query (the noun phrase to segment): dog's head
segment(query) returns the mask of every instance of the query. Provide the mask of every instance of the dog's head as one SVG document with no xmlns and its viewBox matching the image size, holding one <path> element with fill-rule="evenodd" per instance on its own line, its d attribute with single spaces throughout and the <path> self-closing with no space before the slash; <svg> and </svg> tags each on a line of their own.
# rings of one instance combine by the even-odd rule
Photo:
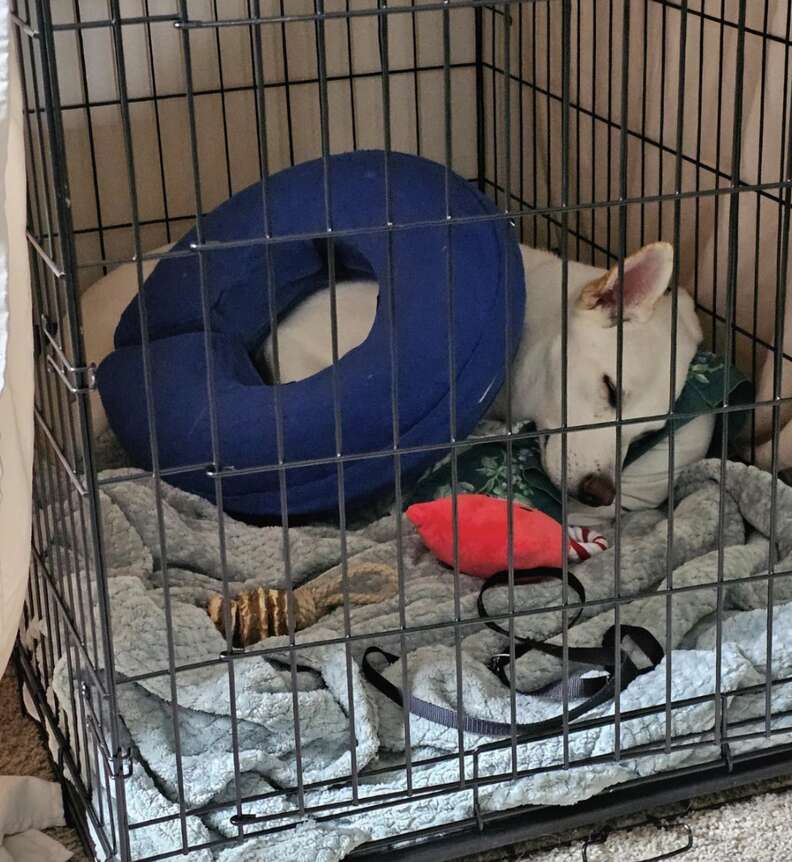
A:
<svg viewBox="0 0 792 862">
<path fill-rule="evenodd" d="M 567 346 L 567 426 L 584 426 L 616 422 L 620 316 L 623 320 L 621 346 L 621 404 L 624 421 L 665 414 L 683 387 L 689 365 L 703 336 L 690 295 L 684 290 L 678 291 L 675 368 L 672 399 L 671 385 L 673 297 L 668 288 L 673 270 L 673 249 L 668 243 L 652 243 L 624 260 L 622 279 L 618 266 L 582 287 L 569 315 Z M 596 506 L 609 505 L 614 499 L 617 456 L 615 425 L 572 432 L 567 435 L 567 488 L 582 502 Z M 562 339 L 560 335 L 554 341 L 545 368 L 548 377 L 543 388 L 548 397 L 542 399 L 541 415 L 535 417 L 539 430 L 562 427 Z M 552 434 L 543 439 L 543 465 L 554 482 L 562 483 L 562 435 Z M 622 426 L 620 458 L 622 462 L 632 441 L 663 426 L 663 420 L 641 422 L 628 422 Z"/>
</svg>

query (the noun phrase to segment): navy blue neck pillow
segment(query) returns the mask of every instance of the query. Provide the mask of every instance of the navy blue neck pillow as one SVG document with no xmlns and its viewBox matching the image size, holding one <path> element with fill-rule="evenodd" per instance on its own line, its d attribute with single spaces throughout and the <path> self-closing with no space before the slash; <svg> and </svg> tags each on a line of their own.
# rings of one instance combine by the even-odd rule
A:
<svg viewBox="0 0 792 862">
<path fill-rule="evenodd" d="M 391 152 L 387 157 L 392 229 L 387 229 L 385 152 L 363 151 L 327 159 L 328 204 L 325 199 L 325 170 L 322 160 L 296 165 L 240 192 L 201 219 L 203 251 L 195 251 L 196 231 L 192 229 L 155 268 L 142 289 L 149 348 L 144 353 L 138 296 L 124 311 L 115 334 L 115 349 L 98 368 L 98 387 L 112 429 L 136 465 L 152 469 L 151 433 L 156 440 L 159 469 L 169 469 L 168 482 L 220 504 L 227 512 L 247 520 L 281 518 L 281 472 L 290 516 L 315 516 L 338 512 L 339 498 L 350 511 L 394 490 L 395 469 L 406 484 L 446 454 L 450 439 L 463 440 L 486 411 L 503 384 L 508 331 L 508 352 L 516 351 L 522 328 L 525 298 L 521 258 L 514 229 L 492 202 L 464 179 L 425 159 Z M 338 414 L 343 461 L 343 487 L 339 488 L 335 412 L 331 367 L 304 380 L 280 386 L 283 452 L 279 463 L 275 388 L 264 381 L 250 359 L 270 330 L 270 301 L 278 319 L 313 292 L 328 287 L 328 255 L 333 254 L 336 270 L 370 276 L 379 283 L 379 303 L 370 336 L 338 362 Z M 231 472 L 222 479 L 222 501 L 209 466 L 216 464 Z M 153 411 L 150 421 L 145 382 L 148 377 Z M 456 383 L 452 424 L 451 375 Z M 413 450 L 394 457 L 394 446 Z M 394 440 L 393 401 L 399 438 Z M 210 412 L 210 389 L 216 406 Z"/>
</svg>

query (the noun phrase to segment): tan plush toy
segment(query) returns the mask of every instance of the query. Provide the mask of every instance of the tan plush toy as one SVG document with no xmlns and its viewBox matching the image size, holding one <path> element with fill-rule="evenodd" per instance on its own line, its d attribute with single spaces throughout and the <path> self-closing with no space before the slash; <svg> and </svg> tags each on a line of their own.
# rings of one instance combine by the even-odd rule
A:
<svg viewBox="0 0 792 862">
<path fill-rule="evenodd" d="M 235 647 L 245 647 L 271 636 L 288 634 L 288 591 L 264 586 L 240 593 L 230 600 L 229 613 Z M 306 628 L 334 609 L 344 604 L 343 580 L 341 572 L 333 572 L 318 577 L 302 585 L 293 592 L 295 631 Z M 367 605 L 383 601 L 397 593 L 397 572 L 390 566 L 372 562 L 351 563 L 348 568 L 348 600 L 351 605 Z M 223 595 L 215 594 L 209 601 L 207 611 L 216 628 L 225 636 L 225 616 Z"/>
</svg>

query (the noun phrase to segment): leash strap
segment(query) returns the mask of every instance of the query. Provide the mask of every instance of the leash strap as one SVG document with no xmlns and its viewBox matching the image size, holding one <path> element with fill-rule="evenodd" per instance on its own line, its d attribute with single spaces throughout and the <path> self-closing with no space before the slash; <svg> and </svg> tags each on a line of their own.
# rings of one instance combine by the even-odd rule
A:
<svg viewBox="0 0 792 862">
<path fill-rule="evenodd" d="M 567 647 L 568 661 L 605 670 L 605 675 L 586 677 L 580 672 L 569 677 L 566 688 L 569 700 L 584 698 L 584 702 L 568 711 L 567 720 L 573 721 L 614 698 L 616 693 L 615 657 L 616 653 L 615 626 L 605 633 L 601 647 Z M 563 714 L 533 723 L 509 723 L 478 718 L 430 703 L 411 694 L 406 701 L 410 713 L 437 724 L 476 735 L 499 737 L 516 733 L 529 738 L 562 730 L 564 722 Z M 621 640 L 628 636 L 650 661 L 650 666 L 640 670 L 620 644 L 618 652 L 620 657 L 620 690 L 624 690 L 635 678 L 658 664 L 664 656 L 663 648 L 649 631 L 641 627 L 621 625 Z M 403 691 L 372 665 L 371 656 L 379 655 L 390 666 L 400 658 L 373 645 L 364 652 L 362 668 L 365 679 L 382 694 L 402 708 L 405 701 Z M 495 621 L 489 620 L 483 597 L 493 587 L 509 585 L 508 572 L 499 572 L 484 583 L 478 596 L 478 613 L 489 628 L 503 635 L 509 634 Z M 515 661 L 532 649 L 557 658 L 563 659 L 563 646 L 514 635 L 520 642 L 515 648 Z M 558 569 L 515 570 L 513 584 L 518 586 L 549 578 L 561 580 L 563 576 Z M 512 684 L 505 670 L 511 663 L 510 653 L 498 653 L 491 658 L 488 666 L 507 687 Z M 563 700 L 565 686 L 562 680 L 532 691 L 522 693 L 557 700 Z M 573 574 L 568 572 L 567 583 L 578 596 L 581 605 L 570 624 L 574 625 L 582 613 L 585 596 L 583 585 Z"/>
<path fill-rule="evenodd" d="M 467 733 L 485 736 L 499 737 L 511 734 L 513 724 L 479 718 L 444 707 L 437 706 L 411 694 L 407 702 L 410 713 L 446 727 L 456 729 L 460 727 Z M 366 680 L 383 694 L 399 706 L 404 704 L 403 692 L 373 667 L 369 658 L 376 653 L 383 657 L 390 666 L 400 658 L 377 647 L 369 647 L 363 656 L 362 667 Z M 600 687 L 598 692 L 576 707 L 568 711 L 568 720 L 573 721 L 592 709 L 611 700 L 615 694 L 615 678 L 610 676 Z M 563 729 L 563 715 L 531 723 L 515 723 L 514 731 L 524 737 L 538 736 Z M 631 659 L 624 653 L 621 674 L 623 687 L 638 675 L 638 671 Z"/>
</svg>

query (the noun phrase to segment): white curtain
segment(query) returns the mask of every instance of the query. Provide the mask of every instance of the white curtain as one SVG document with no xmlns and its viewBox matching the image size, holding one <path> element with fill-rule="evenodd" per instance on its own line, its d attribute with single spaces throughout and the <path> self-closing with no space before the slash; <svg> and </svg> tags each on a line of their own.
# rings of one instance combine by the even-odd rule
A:
<svg viewBox="0 0 792 862">
<path fill-rule="evenodd" d="M 7 2 L 0 0 L 0 29 L 0 200 L 4 202 L 0 210 L 0 675 L 5 668 L 14 643 L 26 590 L 29 564 L 31 523 L 31 478 L 33 451 L 33 354 L 30 282 L 25 230 L 26 218 L 26 192 L 21 93 L 14 40 L 10 38 Z"/>
<path fill-rule="evenodd" d="M 28 579 L 31 524 L 31 477 L 33 454 L 33 348 L 30 280 L 25 232 L 26 220 L 26 190 L 22 100 L 13 34 L 10 30 L 8 3 L 0 0 L 0 202 L 0 388 L 0 676 L 5 669 L 15 640 Z M 0 778 L 0 862 L 66 862 L 73 854 L 37 830 L 64 825 L 61 789 L 57 784 L 34 777 L 4 776 Z"/>
</svg>

